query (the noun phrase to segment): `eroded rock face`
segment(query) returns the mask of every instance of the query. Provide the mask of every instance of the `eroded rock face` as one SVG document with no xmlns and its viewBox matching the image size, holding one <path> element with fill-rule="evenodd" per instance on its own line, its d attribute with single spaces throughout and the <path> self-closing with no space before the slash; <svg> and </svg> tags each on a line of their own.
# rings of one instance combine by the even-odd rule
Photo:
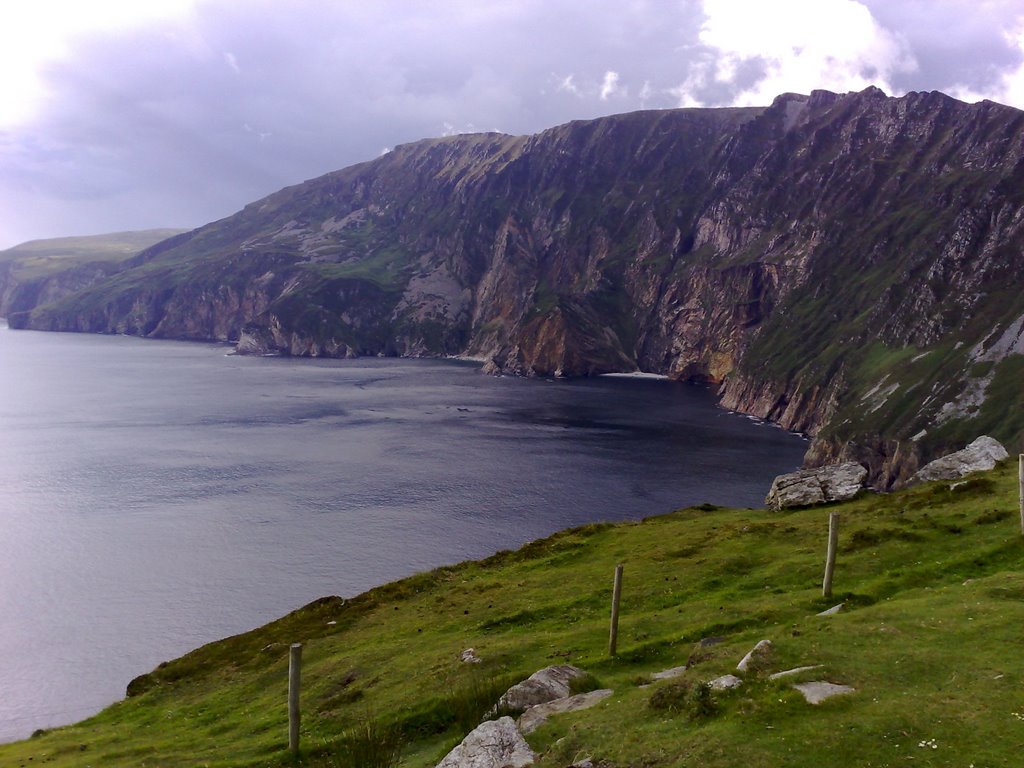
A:
<svg viewBox="0 0 1024 768">
<path fill-rule="evenodd" d="M 511 717 L 502 717 L 497 720 L 484 722 L 475 729 L 438 764 L 435 768 L 522 768 L 533 764 L 536 756 L 517 728 Z"/>
<path fill-rule="evenodd" d="M 765 500 L 767 506 L 776 510 L 795 507 L 801 507 L 849 499 L 856 495 L 863 487 L 868 474 L 867 469 L 857 463 L 850 462 L 794 472 L 776 477 Z"/>
<path fill-rule="evenodd" d="M 511 687 L 500 699 L 498 704 L 500 708 L 519 710 L 569 696 L 571 680 L 586 674 L 583 670 L 571 665 L 556 665 L 537 671 L 526 680 Z"/>
<path fill-rule="evenodd" d="M 997 462 L 1008 458 L 1008 453 L 1002 444 L 988 436 L 980 436 L 963 449 L 930 462 L 913 475 L 908 484 L 914 484 L 938 480 L 950 480 L 962 477 L 973 472 L 991 470 Z"/>
</svg>

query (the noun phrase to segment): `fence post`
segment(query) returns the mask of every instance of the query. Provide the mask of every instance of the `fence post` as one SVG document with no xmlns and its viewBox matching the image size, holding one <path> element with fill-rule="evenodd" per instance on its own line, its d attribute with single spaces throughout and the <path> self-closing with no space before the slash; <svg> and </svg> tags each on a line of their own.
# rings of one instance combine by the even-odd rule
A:
<svg viewBox="0 0 1024 768">
<path fill-rule="evenodd" d="M 299 747 L 300 707 L 299 703 L 301 682 L 301 667 L 302 643 L 294 643 L 290 645 L 289 662 L 288 706 L 289 728 L 289 750 L 293 753 L 298 753 Z"/>
<path fill-rule="evenodd" d="M 1019 467 L 1018 471 L 1019 489 L 1019 501 L 1021 532 L 1024 536 L 1024 453 L 1019 454 Z"/>
<path fill-rule="evenodd" d="M 823 583 L 823 597 L 828 598 L 832 597 L 832 589 L 833 575 L 835 564 L 838 539 L 839 523 L 840 514 L 836 512 L 829 513 L 829 526 L 828 543 L 826 565 Z"/>
<path fill-rule="evenodd" d="M 621 593 L 623 568 L 623 564 L 617 564 L 615 570 L 614 577 L 609 640 L 609 655 L 612 656 L 616 655 L 617 645 L 619 608 Z"/>
</svg>

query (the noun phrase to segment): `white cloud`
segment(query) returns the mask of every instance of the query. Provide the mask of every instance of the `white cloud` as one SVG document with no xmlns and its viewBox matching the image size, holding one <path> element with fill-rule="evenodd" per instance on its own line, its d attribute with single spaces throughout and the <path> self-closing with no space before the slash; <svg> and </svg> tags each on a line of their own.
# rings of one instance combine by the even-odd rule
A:
<svg viewBox="0 0 1024 768">
<path fill-rule="evenodd" d="M 949 90 L 950 95 L 967 102 L 976 102 L 985 99 L 989 99 L 1019 108 L 1024 110 L 1024 18 L 1017 22 L 1016 28 L 1004 33 L 1007 42 L 1020 53 L 1021 60 L 1016 68 L 1002 73 L 996 85 L 991 91 L 984 93 L 979 92 L 967 86 L 959 85 Z"/>
<path fill-rule="evenodd" d="M 619 85 L 619 73 L 610 70 L 605 72 L 599 94 L 601 100 L 607 100 L 612 96 L 621 92 L 622 90 Z"/>
<path fill-rule="evenodd" d="M 561 80 L 560 79 L 556 90 L 570 93 L 576 96 L 582 95 L 579 88 L 574 81 L 574 74 L 570 74 Z"/>
<path fill-rule="evenodd" d="M 709 57 L 691 64 L 689 76 L 673 90 L 681 106 L 707 105 L 713 102 L 712 90 L 723 104 L 750 105 L 769 103 L 777 94 L 789 91 L 805 93 L 820 88 L 843 92 L 877 85 L 891 94 L 893 74 L 915 70 L 916 63 L 905 41 L 879 24 L 865 5 L 855 0 L 778 0 L 752 3 L 745 0 L 704 0 L 705 19 L 698 38 Z"/>
<path fill-rule="evenodd" d="M 9 2 L 4 4 L 4 18 L 0 30 L 0 107 L 0 128 L 19 125 L 29 121 L 50 94 L 43 77 L 43 70 L 53 63 L 67 58 L 75 41 L 83 36 L 99 30 L 118 32 L 164 20 L 186 18 L 198 0 L 89 0 L 32 0 L 32 2 Z"/>
</svg>

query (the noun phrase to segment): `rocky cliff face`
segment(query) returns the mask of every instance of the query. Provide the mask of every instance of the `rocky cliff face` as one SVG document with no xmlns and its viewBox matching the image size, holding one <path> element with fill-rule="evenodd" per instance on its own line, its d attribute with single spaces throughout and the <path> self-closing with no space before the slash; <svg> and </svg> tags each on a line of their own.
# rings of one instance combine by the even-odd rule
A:
<svg viewBox="0 0 1024 768">
<path fill-rule="evenodd" d="M 910 474 L 921 460 L 985 431 L 1017 447 L 1024 425 L 1017 375 L 1024 367 L 1022 272 L 1024 262 L 1024 113 L 989 102 L 969 106 L 934 92 L 892 98 L 870 88 L 858 94 L 786 94 L 767 108 L 644 112 L 573 123 L 524 138 L 494 134 L 458 136 L 405 145 L 380 158 L 278 192 L 230 217 L 143 252 L 115 276 L 60 301 L 11 317 L 11 326 L 239 341 L 239 351 L 315 356 L 468 354 L 486 359 L 486 369 L 533 375 L 584 375 L 637 368 L 720 384 L 723 404 L 816 436 L 808 461 L 864 460 L 877 484 L 889 485 Z"/>
</svg>

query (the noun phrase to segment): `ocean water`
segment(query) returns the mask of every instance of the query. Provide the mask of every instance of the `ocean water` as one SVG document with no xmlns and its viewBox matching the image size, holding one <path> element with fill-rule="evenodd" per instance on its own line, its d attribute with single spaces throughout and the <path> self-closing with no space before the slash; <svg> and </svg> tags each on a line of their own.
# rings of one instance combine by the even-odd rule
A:
<svg viewBox="0 0 1024 768">
<path fill-rule="evenodd" d="M 80 720 L 121 697 L 130 679 L 203 643 L 252 628 L 326 594 L 349 596 L 406 574 L 510 548 L 574 524 L 648 516 L 701 502 L 758 507 L 773 476 L 798 467 L 806 444 L 801 438 L 716 407 L 713 393 L 701 387 L 648 379 L 533 380 L 482 376 L 471 362 L 380 359 L 329 361 L 237 357 L 222 345 L 144 340 L 124 337 L 11 331 L 0 325 L 0 742 L 28 736 L 35 729 Z"/>
</svg>

